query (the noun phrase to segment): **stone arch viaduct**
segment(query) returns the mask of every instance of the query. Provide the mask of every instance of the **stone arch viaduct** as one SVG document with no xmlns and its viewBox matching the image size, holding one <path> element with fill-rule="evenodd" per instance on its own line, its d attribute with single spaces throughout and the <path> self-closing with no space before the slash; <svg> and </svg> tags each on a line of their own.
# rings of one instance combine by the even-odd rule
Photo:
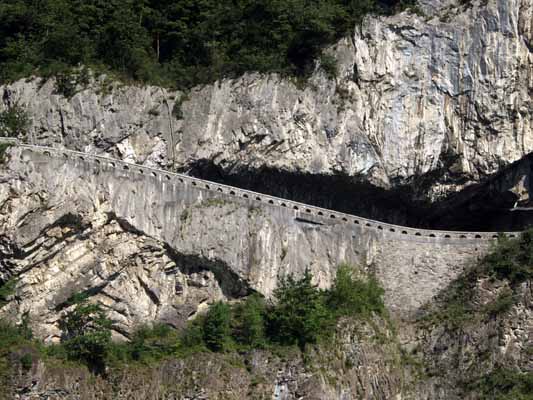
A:
<svg viewBox="0 0 533 400">
<path fill-rule="evenodd" d="M 179 253 L 197 256 L 238 277 L 241 281 L 268 296 L 281 276 L 288 273 L 298 274 L 309 266 L 320 286 L 328 286 L 332 281 L 336 266 L 343 262 L 352 263 L 376 273 L 386 290 L 386 300 L 391 309 L 410 314 L 433 297 L 468 266 L 484 255 L 499 234 L 516 237 L 518 232 L 461 232 L 417 229 L 384 223 L 187 176 L 106 157 L 58 148 L 22 144 L 11 139 L 14 145 L 8 168 L 24 172 L 33 185 L 58 196 L 77 197 L 103 205 L 138 231 L 162 240 Z"/>
</svg>

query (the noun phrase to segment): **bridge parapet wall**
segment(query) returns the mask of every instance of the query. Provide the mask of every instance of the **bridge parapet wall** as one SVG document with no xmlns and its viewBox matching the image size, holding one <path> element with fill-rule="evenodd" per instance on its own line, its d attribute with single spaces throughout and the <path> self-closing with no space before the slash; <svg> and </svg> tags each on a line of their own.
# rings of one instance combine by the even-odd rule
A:
<svg viewBox="0 0 533 400">
<path fill-rule="evenodd" d="M 424 238 L 437 239 L 453 242 L 459 240 L 492 241 L 503 235 L 512 238 L 519 236 L 520 232 L 474 232 L 452 231 L 419 229 L 386 223 L 327 209 L 230 186 L 156 168 L 130 163 L 117 159 L 70 150 L 40 146 L 19 144 L 19 146 L 45 155 L 91 162 L 100 165 L 122 170 L 141 175 L 179 183 L 193 188 L 209 190 L 218 195 L 251 200 L 267 205 L 286 208 L 292 210 L 296 217 L 314 217 L 323 221 L 328 220 L 361 226 L 392 234 L 398 235 L 400 240 L 420 239 Z M 13 143 L 17 144 L 16 140 L 12 139 Z"/>
</svg>

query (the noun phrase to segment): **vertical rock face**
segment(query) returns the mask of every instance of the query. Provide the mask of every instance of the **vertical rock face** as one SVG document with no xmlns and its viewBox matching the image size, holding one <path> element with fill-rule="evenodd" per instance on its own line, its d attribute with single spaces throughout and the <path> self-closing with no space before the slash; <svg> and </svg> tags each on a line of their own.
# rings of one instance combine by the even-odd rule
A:
<svg viewBox="0 0 533 400">
<path fill-rule="evenodd" d="M 174 101 L 179 94 L 157 87 L 123 86 L 116 82 L 108 81 L 105 76 L 92 81 L 89 88 L 78 87 L 78 91 L 70 98 L 64 97 L 58 90 L 54 80 L 29 79 L 19 81 L 1 88 L 4 108 L 17 104 L 27 107 L 31 120 L 31 128 L 28 133 L 26 140 L 33 143 L 50 144 L 91 152 L 106 152 L 119 155 L 124 159 L 150 165 L 165 163 L 167 151 L 164 140 L 172 135 L 174 122 L 172 112 Z"/>
<path fill-rule="evenodd" d="M 109 152 L 131 160 L 153 164 L 169 164 L 186 169 L 199 160 L 208 160 L 228 171 L 267 167 L 287 171 L 328 175 L 340 173 L 386 188 L 404 184 L 428 175 L 430 191 L 418 194 L 434 200 L 478 180 L 533 150 L 531 93 L 533 89 L 532 31 L 533 5 L 531 0 L 503 0 L 473 1 L 460 5 L 453 1 L 421 1 L 422 15 L 404 13 L 390 17 L 368 17 L 351 38 L 343 39 L 329 50 L 338 59 L 338 76 L 332 80 L 319 68 L 303 87 L 295 81 L 275 75 L 248 74 L 238 79 L 221 81 L 183 94 L 152 87 L 120 87 L 101 80 L 68 99 L 54 93 L 54 82 L 22 81 L 3 87 L 4 103 L 19 101 L 28 106 L 33 118 L 32 136 L 40 143 L 54 143 L 80 149 Z"/>
<path fill-rule="evenodd" d="M 208 147 L 222 149 L 231 143 L 230 151 L 217 153 L 215 161 L 257 166 L 266 165 L 291 170 L 303 169 L 315 173 L 342 172 L 352 176 L 359 176 L 386 187 L 443 168 L 446 175 L 475 181 L 485 174 L 493 172 L 503 163 L 515 160 L 532 150 L 531 131 L 532 56 L 530 52 L 532 3 L 527 1 L 490 1 L 482 6 L 477 1 L 468 6 L 440 10 L 438 15 L 431 17 L 402 14 L 388 18 L 368 18 L 352 38 L 342 41 L 331 50 L 339 61 L 339 75 L 335 82 L 316 72 L 306 90 L 300 91 L 291 82 L 273 77 L 262 79 L 251 76 L 202 89 L 187 105 L 184 124 L 184 138 L 177 154 L 202 158 L 209 156 Z M 434 195 L 456 189 L 441 182 Z M 201 137 L 189 135 L 185 132 L 197 132 Z"/>
<path fill-rule="evenodd" d="M 28 312 L 39 336 L 54 340 L 59 338 L 58 319 L 68 305 L 67 300 L 78 291 L 87 293 L 106 306 L 118 324 L 117 335 L 128 336 L 138 324 L 159 321 L 179 327 L 209 303 L 221 299 L 236 299 L 256 290 L 269 298 L 280 278 L 289 274 L 301 275 L 308 267 L 321 288 L 331 286 L 338 264 L 347 263 L 376 273 L 386 291 L 385 299 L 390 309 L 399 315 L 411 315 L 487 250 L 490 241 L 473 234 L 452 236 L 378 224 L 337 214 L 308 213 L 305 207 L 280 200 L 256 199 L 256 195 L 188 179 L 130 165 L 53 151 L 49 154 L 25 148 L 16 148 L 11 151 L 9 167 L 4 173 L 0 200 L 1 242 L 7 244 L 1 248 L 0 278 L 4 281 L 11 277 L 17 277 L 16 301 L 10 302 L 2 311 L 16 320 Z"/>
</svg>

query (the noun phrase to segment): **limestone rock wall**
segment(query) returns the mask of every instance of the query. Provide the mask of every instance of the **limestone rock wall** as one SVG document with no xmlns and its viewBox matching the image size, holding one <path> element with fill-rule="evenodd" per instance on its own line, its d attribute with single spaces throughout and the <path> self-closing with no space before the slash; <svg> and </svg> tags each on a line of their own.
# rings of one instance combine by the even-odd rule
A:
<svg viewBox="0 0 533 400">
<path fill-rule="evenodd" d="M 179 176 L 79 154 L 58 152 L 15 147 L 10 150 L 10 160 L 3 176 L 1 205 L 2 279 L 17 276 L 17 293 L 2 313 L 17 319 L 27 312 L 41 337 L 57 341 L 59 333 L 57 322 L 69 296 L 80 291 L 88 292 L 109 308 L 112 317 L 119 321 L 117 335 L 127 336 L 138 324 L 161 321 L 180 326 L 209 303 L 218 299 L 235 299 L 255 290 L 269 297 L 281 277 L 291 274 L 300 275 L 309 267 L 320 287 L 328 287 L 332 282 L 338 265 L 345 262 L 376 274 L 385 288 L 387 303 L 396 316 L 409 315 L 426 303 L 488 249 L 491 240 L 474 238 L 474 234 L 463 235 L 440 232 L 438 237 L 406 228 L 388 226 L 341 218 L 342 214 L 310 215 L 304 210 L 230 194 L 228 188 L 189 179 L 181 183 Z"/>
<path fill-rule="evenodd" d="M 386 188 L 404 184 L 429 173 L 430 185 L 416 196 L 435 200 L 480 179 L 533 150 L 531 93 L 533 89 L 532 23 L 533 19 L 533 0 L 474 0 L 468 2 L 425 0 L 420 3 L 421 14 L 403 13 L 390 17 L 369 17 L 353 34 L 328 50 L 337 57 L 339 74 L 336 79 L 328 78 L 319 67 L 306 85 L 275 75 L 248 74 L 236 80 L 226 80 L 192 90 L 186 94 L 153 87 L 120 86 L 101 79 L 69 99 L 54 93 L 54 82 L 21 81 L 2 87 L 4 105 L 18 101 L 28 106 L 33 118 L 31 135 L 35 142 L 60 145 L 82 150 L 106 152 L 140 163 L 167 165 L 185 169 L 199 160 L 209 160 L 228 171 L 266 167 L 312 174 L 344 174 Z"/>
</svg>

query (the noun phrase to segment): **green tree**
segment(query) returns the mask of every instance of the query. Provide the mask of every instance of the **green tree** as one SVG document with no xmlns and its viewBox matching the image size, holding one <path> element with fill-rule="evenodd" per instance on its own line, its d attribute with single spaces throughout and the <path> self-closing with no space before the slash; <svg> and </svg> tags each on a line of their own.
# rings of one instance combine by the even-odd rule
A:
<svg viewBox="0 0 533 400">
<path fill-rule="evenodd" d="M 231 337 L 231 308 L 226 304 L 220 301 L 211 305 L 205 317 L 203 328 L 203 339 L 208 349 L 215 351 L 222 351 L 227 348 Z"/>
<path fill-rule="evenodd" d="M 254 293 L 247 298 L 243 303 L 237 306 L 235 314 L 236 314 L 236 335 L 239 342 L 257 348 L 263 347 L 266 343 L 265 332 L 265 325 L 266 305 L 263 297 Z"/>
<path fill-rule="evenodd" d="M 60 327 L 63 333 L 62 339 L 69 358 L 87 363 L 91 367 L 101 370 L 104 366 L 111 339 L 111 332 L 112 322 L 107 317 L 102 307 L 98 304 L 89 303 L 88 300 L 77 296 L 74 300 L 74 308 L 65 315 L 60 321 Z"/>
<path fill-rule="evenodd" d="M 278 288 L 273 292 L 277 302 L 270 313 L 270 327 L 271 333 L 275 340 L 283 344 L 298 344 L 302 349 L 308 343 L 315 343 L 322 334 L 326 332 L 332 321 L 331 316 L 326 308 L 324 293 L 312 284 L 312 275 L 309 270 L 306 270 L 303 277 L 298 280 L 291 275 L 281 281 Z"/>
</svg>

